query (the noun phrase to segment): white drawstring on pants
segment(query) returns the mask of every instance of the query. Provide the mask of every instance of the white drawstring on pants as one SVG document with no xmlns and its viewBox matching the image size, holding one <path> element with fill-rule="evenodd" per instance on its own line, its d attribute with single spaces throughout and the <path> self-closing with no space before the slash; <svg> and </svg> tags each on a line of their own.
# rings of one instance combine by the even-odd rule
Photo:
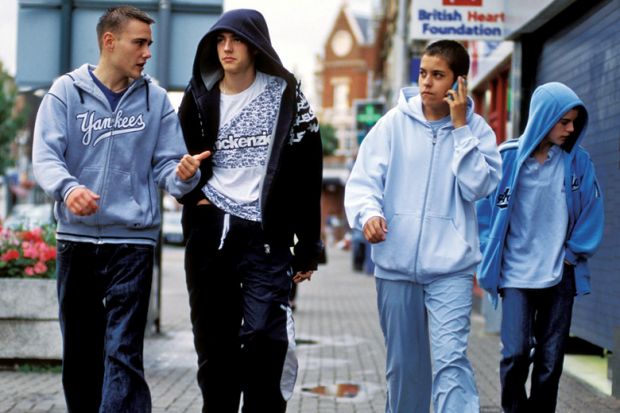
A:
<svg viewBox="0 0 620 413">
<path fill-rule="evenodd" d="M 223 248 L 225 240 L 230 228 L 230 214 L 226 213 L 224 216 L 222 232 L 220 242 L 218 249 L 219 251 Z"/>
</svg>

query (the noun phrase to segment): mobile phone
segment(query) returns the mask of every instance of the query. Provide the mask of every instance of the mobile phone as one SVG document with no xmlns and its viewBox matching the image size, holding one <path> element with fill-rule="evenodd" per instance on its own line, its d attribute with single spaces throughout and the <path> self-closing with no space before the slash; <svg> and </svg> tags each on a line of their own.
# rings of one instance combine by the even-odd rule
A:
<svg viewBox="0 0 620 413">
<path fill-rule="evenodd" d="M 458 93 L 458 77 L 457 79 L 453 84 L 451 88 L 454 91 Z M 446 97 L 447 97 L 451 100 L 453 100 L 453 98 L 451 94 L 446 93 Z M 463 83 L 466 88 L 467 85 L 467 81 L 465 77 L 463 80 Z"/>
</svg>

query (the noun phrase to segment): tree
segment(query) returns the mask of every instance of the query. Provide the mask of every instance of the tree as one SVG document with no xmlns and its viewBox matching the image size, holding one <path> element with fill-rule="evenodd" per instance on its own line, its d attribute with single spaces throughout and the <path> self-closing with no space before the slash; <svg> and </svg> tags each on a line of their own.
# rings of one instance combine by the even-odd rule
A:
<svg viewBox="0 0 620 413">
<path fill-rule="evenodd" d="M 323 123 L 320 127 L 321 133 L 321 137 L 323 148 L 323 155 L 328 156 L 333 155 L 339 145 L 338 139 L 336 137 L 336 132 L 334 127 L 330 124 Z"/>
<path fill-rule="evenodd" d="M 0 175 L 4 174 L 5 169 L 9 166 L 13 165 L 14 160 L 11 154 L 10 147 L 14 141 L 18 131 L 22 128 L 25 122 L 25 118 L 23 114 L 17 114 L 15 110 L 15 105 L 17 98 L 17 89 L 15 85 L 14 80 L 5 70 L 0 61 Z"/>
</svg>

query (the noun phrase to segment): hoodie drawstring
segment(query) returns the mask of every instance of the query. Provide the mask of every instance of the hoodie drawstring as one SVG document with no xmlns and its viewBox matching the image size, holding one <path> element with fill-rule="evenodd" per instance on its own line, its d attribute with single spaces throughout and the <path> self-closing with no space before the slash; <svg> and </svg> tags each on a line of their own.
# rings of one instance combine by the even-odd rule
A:
<svg viewBox="0 0 620 413">
<path fill-rule="evenodd" d="M 146 98 L 146 102 L 147 112 L 150 112 L 150 106 L 149 89 L 149 85 L 147 79 L 144 79 Z M 83 94 L 83 90 L 79 87 L 75 85 L 74 85 L 78 93 L 80 99 L 80 103 L 84 105 L 85 102 Z M 73 81 L 74 79 L 71 75 L 67 74 Z"/>
<path fill-rule="evenodd" d="M 149 92 L 149 88 L 148 81 L 145 79 L 144 78 L 146 97 L 146 102 L 147 112 L 151 111 L 150 110 Z"/>
</svg>

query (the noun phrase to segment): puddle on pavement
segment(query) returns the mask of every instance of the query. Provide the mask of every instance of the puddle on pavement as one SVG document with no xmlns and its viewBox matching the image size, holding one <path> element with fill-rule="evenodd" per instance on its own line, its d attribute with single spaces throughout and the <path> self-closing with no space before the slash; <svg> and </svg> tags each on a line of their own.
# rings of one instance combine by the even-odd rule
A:
<svg viewBox="0 0 620 413">
<path fill-rule="evenodd" d="M 302 338 L 296 338 L 296 343 L 299 345 L 315 345 L 324 347 L 328 346 L 339 347 L 343 347 L 359 345 L 367 341 L 365 338 L 347 335 L 341 336 L 314 336 Z"/>
<path fill-rule="evenodd" d="M 308 384 L 304 386 L 296 387 L 295 392 L 309 397 L 328 398 L 336 398 L 338 402 L 347 403 L 364 403 L 370 400 L 384 388 L 378 384 L 370 382 L 359 382 L 355 383 L 347 382 L 327 385 L 322 385 L 318 383 L 314 384 Z"/>
<path fill-rule="evenodd" d="M 302 388 L 302 391 L 323 396 L 339 397 L 344 398 L 353 398 L 357 397 L 360 391 L 360 386 L 356 384 L 348 383 L 341 383 L 339 384 L 331 385 L 327 386 L 321 385 L 315 387 L 309 388 Z"/>
<path fill-rule="evenodd" d="M 311 339 L 296 338 L 295 341 L 296 345 L 315 345 L 319 344 L 318 341 Z"/>
</svg>

